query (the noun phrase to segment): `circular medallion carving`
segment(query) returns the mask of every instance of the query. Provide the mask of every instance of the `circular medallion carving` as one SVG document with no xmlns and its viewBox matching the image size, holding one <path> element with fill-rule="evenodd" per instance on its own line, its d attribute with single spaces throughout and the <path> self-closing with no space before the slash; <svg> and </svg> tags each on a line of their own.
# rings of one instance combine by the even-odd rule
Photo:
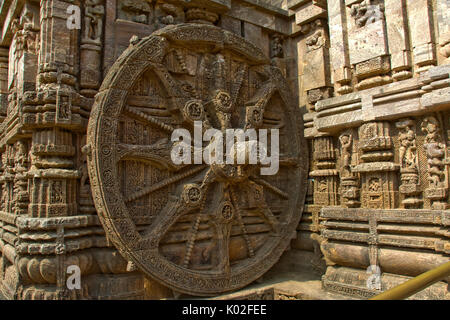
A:
<svg viewBox="0 0 450 320">
<path fill-rule="evenodd" d="M 295 234 L 305 199 L 308 158 L 301 119 L 281 72 L 273 66 L 260 50 L 240 37 L 217 27 L 194 24 L 183 24 L 164 28 L 131 45 L 111 68 L 96 98 L 89 122 L 88 142 L 91 152 L 88 156 L 89 175 L 96 208 L 107 235 L 125 258 L 133 262 L 143 272 L 175 290 L 194 295 L 215 295 L 241 288 L 262 276 L 280 257 Z M 236 160 L 244 147 L 258 145 L 266 134 L 266 147 L 271 161 L 251 162 L 251 152 L 243 151 L 243 162 L 226 163 L 227 139 L 207 138 L 208 128 L 224 134 L 231 129 L 253 130 L 256 136 L 249 135 L 246 142 L 231 140 L 235 153 L 229 158 Z M 224 161 L 205 162 L 204 154 L 223 144 Z M 192 137 L 188 150 L 172 138 L 177 131 Z M 179 155 L 182 162 L 173 161 L 171 155 Z M 276 168 L 269 174 L 262 173 L 269 168 Z M 194 137 L 200 133 L 200 142 Z"/>
</svg>

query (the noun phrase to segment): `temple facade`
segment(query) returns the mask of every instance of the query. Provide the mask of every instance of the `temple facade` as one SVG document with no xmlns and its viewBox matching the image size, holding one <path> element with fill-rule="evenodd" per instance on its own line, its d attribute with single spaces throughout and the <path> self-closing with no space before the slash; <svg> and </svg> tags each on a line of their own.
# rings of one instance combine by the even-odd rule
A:
<svg viewBox="0 0 450 320">
<path fill-rule="evenodd" d="M 332 298 L 366 299 L 450 260 L 450 2 L 446 0 L 11 0 L 0 0 L 0 294 L 7 299 L 149 299 L 208 296 L 213 297 L 273 299 Z M 218 139 L 205 139 L 206 129 L 243 129 L 268 130 L 272 148 L 274 135 L 279 139 L 279 164 L 275 174 L 263 175 L 267 165 L 204 163 L 196 155 L 214 147 Z M 313 274 L 321 289 L 304 286 L 283 291 L 282 286 L 251 291 L 252 284 L 282 274 Z M 193 162 L 174 163 L 171 156 L 179 145 L 172 137 L 178 132 L 195 133 L 197 122 L 203 125 L 203 141 L 182 153 Z M 450 299 L 447 281 L 440 281 L 412 297 L 419 299 Z"/>
</svg>

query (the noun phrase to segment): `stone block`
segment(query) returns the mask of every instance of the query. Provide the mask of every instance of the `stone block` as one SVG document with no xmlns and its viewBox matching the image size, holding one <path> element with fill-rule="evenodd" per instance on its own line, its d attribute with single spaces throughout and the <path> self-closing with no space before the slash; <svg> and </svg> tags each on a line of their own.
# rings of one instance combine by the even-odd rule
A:
<svg viewBox="0 0 450 320">
<path fill-rule="evenodd" d="M 431 42 L 429 43 L 415 44 L 413 48 L 413 53 L 414 61 L 416 65 L 421 65 L 425 64 L 432 63 L 434 62 L 436 58 L 435 53 L 435 45 Z"/>
<path fill-rule="evenodd" d="M 330 41 L 330 57 L 331 67 L 334 72 L 334 81 L 338 82 L 345 82 L 351 79 L 351 73 L 349 68 L 349 56 L 348 49 L 345 43 L 348 39 L 345 39 L 346 25 L 343 24 L 345 12 L 343 5 L 340 1 L 328 1 L 328 21 Z"/>
<path fill-rule="evenodd" d="M 389 49 L 391 56 L 391 64 L 393 70 L 399 70 L 411 67 L 409 42 L 407 40 L 407 30 L 406 21 L 404 20 L 406 8 L 401 1 L 393 0 L 385 0 L 385 11 Z"/>
<path fill-rule="evenodd" d="M 222 15 L 219 23 L 220 27 L 224 29 L 234 33 L 240 36 L 242 32 L 241 27 L 241 21 L 227 15 Z"/>
<path fill-rule="evenodd" d="M 275 15 L 265 12 L 259 10 L 255 10 L 255 8 L 241 3 L 238 4 L 233 2 L 230 11 L 226 14 L 236 19 L 251 23 L 258 26 L 284 33 L 285 31 L 277 29 L 277 24 L 276 22 L 277 18 Z M 287 23 L 286 26 L 287 29 Z"/>
<path fill-rule="evenodd" d="M 330 85 L 329 81 L 330 77 L 329 77 L 327 69 L 325 60 L 327 52 L 326 53 L 326 48 L 322 47 L 320 48 L 309 52 L 305 54 L 305 61 L 309 61 L 305 65 L 303 70 L 304 84 L 304 90 L 309 90 L 311 89 L 325 86 Z"/>
<path fill-rule="evenodd" d="M 351 79 L 351 69 L 348 67 L 340 67 L 334 70 L 334 81 L 339 83 L 342 82 L 350 81 Z"/>
<path fill-rule="evenodd" d="M 390 71 L 390 62 L 388 56 L 380 56 L 363 62 L 362 62 L 355 65 L 355 73 L 358 78 L 363 78 L 375 75 L 384 74 Z"/>
<path fill-rule="evenodd" d="M 320 7 L 313 4 L 313 3 L 309 3 L 299 8 L 295 15 L 295 20 L 296 24 L 301 25 L 316 19 L 319 18 L 326 17 L 326 10 Z"/>
<path fill-rule="evenodd" d="M 290 9 L 295 8 L 306 3 L 312 1 L 310 0 L 287 0 L 287 7 Z"/>
<path fill-rule="evenodd" d="M 351 64 L 355 64 L 380 56 L 388 54 L 385 39 L 384 20 L 379 20 L 363 27 L 352 30 L 349 34 L 350 62 Z"/>
<path fill-rule="evenodd" d="M 246 39 L 264 51 L 265 55 L 268 55 L 269 40 L 267 34 L 265 36 L 263 33 L 262 28 L 253 24 L 245 22 L 244 25 L 244 38 Z"/>
<path fill-rule="evenodd" d="M 403 69 L 411 66 L 411 56 L 409 51 L 403 50 L 405 51 L 400 51 L 393 53 L 391 53 L 391 67 L 394 71 Z"/>
</svg>

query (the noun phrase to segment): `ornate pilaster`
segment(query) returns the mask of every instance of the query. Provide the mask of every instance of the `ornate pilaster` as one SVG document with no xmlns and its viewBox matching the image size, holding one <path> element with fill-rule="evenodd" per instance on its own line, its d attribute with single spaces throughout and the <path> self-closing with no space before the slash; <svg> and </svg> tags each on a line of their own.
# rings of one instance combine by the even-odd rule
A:
<svg viewBox="0 0 450 320">
<path fill-rule="evenodd" d="M 446 146 L 444 142 L 442 130 L 442 123 L 434 116 L 427 116 L 422 122 L 421 126 L 422 130 L 426 135 L 425 137 L 424 146 L 426 151 L 427 159 L 428 188 L 425 191 L 425 197 L 431 201 L 431 209 L 437 209 L 444 210 L 449 207 L 449 203 L 447 202 L 448 182 L 448 165 L 445 161 L 446 151 Z"/>
<path fill-rule="evenodd" d="M 347 94 L 353 91 L 352 84 L 352 74 L 348 47 L 347 30 L 347 21 L 346 8 L 343 1 L 327 1 L 328 19 L 330 34 L 330 54 L 331 70 L 332 70 L 335 83 L 335 92 L 339 95 Z"/>
<path fill-rule="evenodd" d="M 408 19 L 410 30 L 410 37 L 412 45 L 413 60 L 415 65 L 415 73 L 421 73 L 436 64 L 436 49 L 434 36 L 433 17 L 430 8 L 432 5 L 432 0 L 407 0 L 406 3 L 408 10 Z"/>
<path fill-rule="evenodd" d="M 358 148 L 361 152 L 360 156 L 361 162 L 352 169 L 352 172 L 360 173 L 362 186 L 361 195 L 361 206 L 368 208 L 379 209 L 396 208 L 397 199 L 396 194 L 398 192 L 396 172 L 400 167 L 392 161 L 395 154 L 392 151 L 392 142 L 390 134 L 390 126 L 389 122 L 370 122 L 362 125 L 359 129 L 359 143 Z"/>
<path fill-rule="evenodd" d="M 318 137 L 313 140 L 313 169 L 309 174 L 314 180 L 314 202 L 316 205 L 329 206 L 338 205 L 337 180 L 338 173 L 336 169 L 336 152 L 334 145 L 333 138 L 329 136 L 324 136 L 322 137 Z"/>
<path fill-rule="evenodd" d="M 400 145 L 399 150 L 399 156 L 401 180 L 401 184 L 399 188 L 400 193 L 404 196 L 401 204 L 406 208 L 419 208 L 419 207 L 423 201 L 419 198 L 420 190 L 419 185 L 418 163 L 416 139 L 415 122 L 411 119 L 403 119 L 396 122 L 396 126 L 400 131 L 398 136 Z"/>
</svg>

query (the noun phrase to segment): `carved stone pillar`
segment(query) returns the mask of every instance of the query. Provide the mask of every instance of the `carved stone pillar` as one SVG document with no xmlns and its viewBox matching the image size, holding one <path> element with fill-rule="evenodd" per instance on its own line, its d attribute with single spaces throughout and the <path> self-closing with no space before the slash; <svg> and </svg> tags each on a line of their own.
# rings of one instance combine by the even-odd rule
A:
<svg viewBox="0 0 450 320">
<path fill-rule="evenodd" d="M 28 176 L 27 174 L 29 162 L 28 153 L 28 141 L 24 140 L 18 140 L 14 145 L 14 171 L 15 175 L 14 180 L 13 201 L 13 205 L 12 212 L 18 215 L 22 214 L 26 214 L 28 211 L 29 196 L 28 189 Z"/>
<path fill-rule="evenodd" d="M 324 206 L 333 206 L 338 204 L 337 183 L 337 179 L 338 173 L 335 166 L 336 156 L 336 152 L 334 148 L 333 138 L 329 136 L 315 138 L 313 141 L 313 166 L 314 170 L 311 171 L 309 175 L 314 179 L 314 204 Z"/>
<path fill-rule="evenodd" d="M 71 1 L 43 0 L 40 4 L 40 48 L 37 75 L 36 91 L 24 98 L 26 109 L 24 121 L 31 131 L 30 163 L 28 172 L 29 182 L 29 196 L 28 215 L 42 223 L 72 216 L 77 220 L 77 180 L 79 176 L 74 159 L 76 153 L 74 143 L 78 132 L 83 126 L 80 118 L 79 97 L 76 92 L 76 76 L 78 72 L 78 30 L 67 29 L 67 6 L 80 3 Z M 39 289 L 34 285 L 39 282 L 39 277 L 32 272 L 30 280 L 22 279 L 26 283 L 22 298 L 28 298 L 42 294 L 44 299 L 65 299 L 80 291 L 69 292 L 66 286 L 66 268 L 70 261 L 70 252 L 74 251 L 66 235 L 68 231 L 62 222 L 51 231 L 55 234 L 45 250 L 41 241 L 37 239 L 31 243 L 21 243 L 23 247 L 31 246 L 39 249 L 31 253 L 30 249 L 19 252 L 21 258 L 39 261 L 41 253 L 50 255 L 52 264 L 41 268 L 41 275 L 46 276 L 46 272 L 54 271 L 54 278 L 46 280 L 47 286 Z M 31 229 L 30 233 L 37 232 Z"/>
<path fill-rule="evenodd" d="M 43 0 L 41 4 L 41 33 L 42 39 L 39 60 L 38 91 L 47 92 L 43 95 L 38 94 L 35 99 L 35 104 L 47 104 L 55 109 L 43 113 L 41 117 L 46 119 L 45 123 L 39 117 L 34 120 L 39 126 L 33 130 L 31 152 L 31 164 L 30 173 L 32 177 L 31 186 L 32 194 L 29 209 L 30 215 L 36 217 L 47 217 L 73 215 L 76 213 L 76 180 L 78 172 L 75 168 L 74 158 L 75 154 L 73 143 L 74 134 L 72 130 L 80 127 L 79 115 L 73 112 L 76 96 L 75 89 L 77 69 L 76 59 L 78 52 L 78 30 L 68 30 L 67 25 L 67 15 L 66 11 L 70 3 L 57 0 Z M 50 122 L 54 123 L 50 130 L 46 124 Z"/>
<path fill-rule="evenodd" d="M 352 172 L 360 173 L 361 177 L 361 206 L 367 208 L 380 209 L 397 208 L 397 199 L 398 187 L 396 170 L 398 172 L 399 166 L 393 162 L 392 142 L 390 134 L 390 127 L 388 122 L 370 122 L 362 125 L 359 129 L 359 146 L 361 163 L 352 168 Z"/>
<path fill-rule="evenodd" d="M 420 193 L 419 184 L 418 163 L 416 141 L 415 122 L 411 119 L 403 119 L 396 122 L 396 127 L 400 129 L 399 136 L 399 157 L 401 178 L 401 183 L 399 190 L 404 197 L 401 204 L 406 208 L 419 208 L 419 207 L 423 201 L 418 196 Z"/>
<path fill-rule="evenodd" d="M 41 38 L 42 36 L 39 60 L 38 79 L 38 84 L 39 88 L 44 90 L 50 88 L 55 89 L 60 86 L 69 91 L 71 91 L 76 82 L 76 75 L 78 72 L 77 62 L 78 44 L 78 30 L 74 29 L 70 31 L 67 27 L 67 18 L 68 20 L 67 7 L 70 5 L 79 5 L 79 1 L 42 0 L 40 10 Z"/>
<path fill-rule="evenodd" d="M 29 216 L 42 218 L 49 217 L 75 215 L 77 209 L 75 196 L 76 192 L 76 178 L 78 178 L 78 171 L 72 169 L 74 165 L 73 157 L 75 153 L 75 148 L 72 143 L 72 133 L 57 127 L 50 129 L 37 130 L 33 134 L 33 144 L 31 150 L 31 167 L 29 173 L 31 179 L 31 203 L 29 207 Z"/>
<path fill-rule="evenodd" d="M 389 51 L 391 55 L 391 66 L 393 73 L 392 77 L 394 81 L 398 81 L 412 77 L 411 66 L 410 46 L 409 45 L 407 33 L 407 24 L 404 18 L 406 14 L 406 8 L 403 1 L 395 0 L 385 0 L 385 10 Z"/>
<path fill-rule="evenodd" d="M 442 133 L 442 123 L 434 116 L 427 116 L 423 121 L 421 125 L 422 131 L 426 134 L 425 138 L 424 145 L 426 151 L 427 161 L 428 187 L 425 191 L 425 197 L 431 201 L 431 208 L 436 209 L 445 210 L 450 206 L 447 201 L 448 185 L 448 164 L 445 160 L 446 152 L 446 147 Z"/>
<path fill-rule="evenodd" d="M 330 28 L 330 42 L 331 46 L 330 51 L 330 56 L 335 84 L 335 90 L 337 94 L 342 95 L 351 92 L 353 89 L 351 85 L 352 74 L 351 71 L 347 37 L 347 27 L 345 5 L 343 1 L 328 1 L 328 21 Z"/>
</svg>

